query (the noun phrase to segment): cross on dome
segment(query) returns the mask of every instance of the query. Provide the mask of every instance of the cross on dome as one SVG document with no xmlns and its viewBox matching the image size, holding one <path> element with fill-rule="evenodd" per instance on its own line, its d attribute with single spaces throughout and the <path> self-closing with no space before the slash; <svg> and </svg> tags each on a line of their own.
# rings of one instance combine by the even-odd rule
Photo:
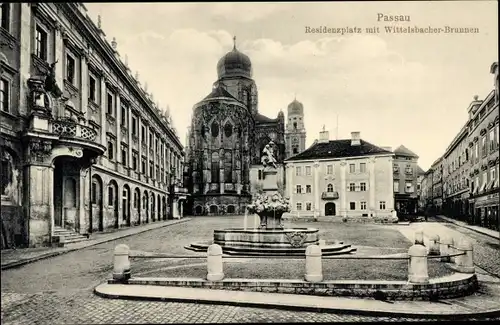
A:
<svg viewBox="0 0 500 325">
<path fill-rule="evenodd" d="M 235 51 L 236 47 L 236 36 L 233 36 L 233 48 Z"/>
</svg>

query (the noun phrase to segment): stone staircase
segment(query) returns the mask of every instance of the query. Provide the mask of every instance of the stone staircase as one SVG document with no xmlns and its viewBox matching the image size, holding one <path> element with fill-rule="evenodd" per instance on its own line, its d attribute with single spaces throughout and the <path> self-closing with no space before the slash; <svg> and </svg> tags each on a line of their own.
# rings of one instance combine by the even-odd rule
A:
<svg viewBox="0 0 500 325">
<path fill-rule="evenodd" d="M 60 227 L 56 226 L 54 230 L 54 234 L 53 239 L 54 245 L 58 247 L 66 247 L 67 245 L 84 241 L 89 240 L 89 237 L 85 235 L 80 234 L 72 230 L 70 230 Z"/>
</svg>

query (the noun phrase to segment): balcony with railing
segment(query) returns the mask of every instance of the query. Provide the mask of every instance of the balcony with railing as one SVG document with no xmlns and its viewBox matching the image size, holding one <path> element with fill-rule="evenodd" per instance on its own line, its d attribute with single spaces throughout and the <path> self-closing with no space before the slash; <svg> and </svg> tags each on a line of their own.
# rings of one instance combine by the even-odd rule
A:
<svg viewBox="0 0 500 325">
<path fill-rule="evenodd" d="M 321 197 L 322 197 L 323 200 L 329 200 L 338 199 L 339 197 L 339 195 L 337 191 L 330 192 L 326 191 L 328 192 L 323 192 Z"/>
<path fill-rule="evenodd" d="M 104 153 L 105 149 L 100 143 L 97 131 L 91 127 L 79 123 L 73 120 L 64 118 L 65 119 L 56 119 L 50 121 L 50 132 L 59 136 L 59 141 L 65 143 L 78 145 L 86 149 L 91 150 L 100 155 Z"/>
</svg>

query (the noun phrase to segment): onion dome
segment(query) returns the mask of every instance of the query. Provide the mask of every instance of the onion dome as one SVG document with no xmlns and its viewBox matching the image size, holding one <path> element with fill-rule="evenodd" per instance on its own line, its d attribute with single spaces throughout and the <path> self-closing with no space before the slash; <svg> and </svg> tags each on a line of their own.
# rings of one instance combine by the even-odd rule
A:
<svg viewBox="0 0 500 325">
<path fill-rule="evenodd" d="M 248 56 L 242 53 L 236 49 L 236 39 L 234 36 L 234 45 L 233 50 L 229 52 L 220 59 L 217 65 L 217 71 L 219 79 L 226 77 L 241 77 L 252 78 L 252 69 L 251 62 Z"/>
<path fill-rule="evenodd" d="M 295 99 L 294 100 L 294 101 L 288 105 L 288 115 L 303 115 L 303 104 Z"/>
</svg>

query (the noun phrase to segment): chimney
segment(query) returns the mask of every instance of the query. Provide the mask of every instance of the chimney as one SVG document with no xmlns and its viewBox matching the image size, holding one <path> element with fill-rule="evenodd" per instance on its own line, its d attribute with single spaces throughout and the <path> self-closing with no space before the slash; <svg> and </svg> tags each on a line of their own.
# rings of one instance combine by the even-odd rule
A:
<svg viewBox="0 0 500 325">
<path fill-rule="evenodd" d="M 360 141 L 360 132 L 351 132 L 351 146 L 357 146 L 361 144 Z"/>
<path fill-rule="evenodd" d="M 393 152 L 392 151 L 392 147 L 390 146 L 382 146 L 381 148 L 387 151 Z"/>
<path fill-rule="evenodd" d="M 319 139 L 318 143 L 325 143 L 329 142 L 329 131 L 326 131 L 323 127 L 323 129 L 319 134 Z"/>
</svg>

